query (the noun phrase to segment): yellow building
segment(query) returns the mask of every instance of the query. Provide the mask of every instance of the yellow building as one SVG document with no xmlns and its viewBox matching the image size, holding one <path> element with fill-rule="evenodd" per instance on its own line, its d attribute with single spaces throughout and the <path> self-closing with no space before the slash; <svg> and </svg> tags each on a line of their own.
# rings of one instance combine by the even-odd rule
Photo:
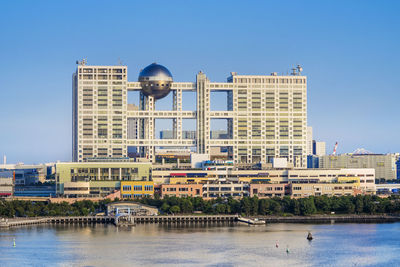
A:
<svg viewBox="0 0 400 267">
<path fill-rule="evenodd" d="M 134 198 L 149 197 L 153 197 L 154 195 L 154 182 L 152 181 L 121 181 L 121 197 L 124 198 Z"/>
</svg>

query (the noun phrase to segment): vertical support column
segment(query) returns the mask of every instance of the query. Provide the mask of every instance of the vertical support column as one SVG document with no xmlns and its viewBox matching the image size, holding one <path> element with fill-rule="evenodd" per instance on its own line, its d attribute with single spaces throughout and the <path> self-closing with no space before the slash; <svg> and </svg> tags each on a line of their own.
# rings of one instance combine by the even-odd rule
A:
<svg viewBox="0 0 400 267">
<path fill-rule="evenodd" d="M 182 118 L 181 114 L 182 110 L 182 89 L 177 89 L 176 92 L 176 102 L 177 106 L 178 116 L 176 119 L 176 138 L 180 140 L 181 140 L 183 135 L 182 130 Z"/>
<path fill-rule="evenodd" d="M 196 123 L 197 133 L 196 139 L 197 147 L 197 153 L 209 154 L 209 150 L 210 128 L 209 108 L 210 92 L 208 86 L 208 80 L 205 74 L 200 71 L 196 77 L 197 95 L 197 119 Z"/>
<path fill-rule="evenodd" d="M 155 128 L 154 112 L 155 108 L 155 102 L 154 97 L 150 96 L 147 97 L 146 106 L 146 110 L 149 111 L 150 116 L 149 117 L 147 122 L 147 126 L 146 139 L 150 140 L 151 143 L 153 143 L 152 140 L 154 140 Z M 155 162 L 155 156 L 154 145 L 149 145 L 147 148 L 147 156 L 150 161 L 151 162 Z"/>
<path fill-rule="evenodd" d="M 176 139 L 182 139 L 183 134 L 182 133 L 182 118 L 181 114 L 182 108 L 182 89 L 177 88 L 176 90 L 173 90 L 173 110 L 175 111 L 179 111 L 176 113 L 178 113 L 177 117 L 173 119 L 173 138 Z"/>
<path fill-rule="evenodd" d="M 172 94 L 173 97 L 172 110 L 177 111 L 177 90 L 173 90 L 172 92 L 173 96 Z M 177 137 L 177 118 L 174 118 L 173 121 L 173 139 L 176 139 Z"/>
</svg>

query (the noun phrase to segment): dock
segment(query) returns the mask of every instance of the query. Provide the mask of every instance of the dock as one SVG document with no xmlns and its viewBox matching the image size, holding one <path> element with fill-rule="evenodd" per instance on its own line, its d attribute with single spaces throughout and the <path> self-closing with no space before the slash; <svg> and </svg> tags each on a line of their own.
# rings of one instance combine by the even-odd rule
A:
<svg viewBox="0 0 400 267">
<path fill-rule="evenodd" d="M 0 221 L 0 228 L 6 228 L 39 224 L 113 224 L 117 226 L 132 226 L 138 223 L 203 223 L 226 222 L 233 222 L 237 221 L 238 217 L 237 215 L 174 215 L 156 215 L 154 216 L 131 216 L 129 221 L 122 222 L 120 219 L 113 216 L 73 216 L 51 217 L 24 218 L 2 219 Z"/>
</svg>

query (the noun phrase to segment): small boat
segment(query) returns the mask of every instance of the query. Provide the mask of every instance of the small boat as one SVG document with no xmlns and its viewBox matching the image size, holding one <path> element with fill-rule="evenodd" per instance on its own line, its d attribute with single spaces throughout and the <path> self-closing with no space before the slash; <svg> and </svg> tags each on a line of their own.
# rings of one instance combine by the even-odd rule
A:
<svg viewBox="0 0 400 267">
<path fill-rule="evenodd" d="M 311 241 L 313 238 L 311 233 L 309 232 L 307 236 L 307 240 Z"/>
<path fill-rule="evenodd" d="M 276 246 L 277 249 L 279 246 L 278 242 L 277 240 L 275 247 Z"/>
</svg>

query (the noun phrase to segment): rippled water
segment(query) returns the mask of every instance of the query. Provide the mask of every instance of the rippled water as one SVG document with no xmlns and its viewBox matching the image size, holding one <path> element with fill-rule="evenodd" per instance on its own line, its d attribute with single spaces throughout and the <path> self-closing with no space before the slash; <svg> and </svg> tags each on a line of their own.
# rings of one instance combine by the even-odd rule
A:
<svg viewBox="0 0 400 267">
<path fill-rule="evenodd" d="M 112 225 L 100 225 L 88 226 L 70 225 L 21 227 L 4 231 L 0 229 L 0 266 L 151 266 L 155 265 L 184 266 L 348 266 L 400 266 L 400 223 L 384 224 L 269 224 L 265 226 L 251 226 L 235 224 L 181 225 L 142 224 L 131 228 L 117 228 Z M 314 240 L 310 242 L 305 239 L 309 230 L 313 233 Z M 16 247 L 12 247 L 14 237 L 16 241 Z"/>
</svg>

